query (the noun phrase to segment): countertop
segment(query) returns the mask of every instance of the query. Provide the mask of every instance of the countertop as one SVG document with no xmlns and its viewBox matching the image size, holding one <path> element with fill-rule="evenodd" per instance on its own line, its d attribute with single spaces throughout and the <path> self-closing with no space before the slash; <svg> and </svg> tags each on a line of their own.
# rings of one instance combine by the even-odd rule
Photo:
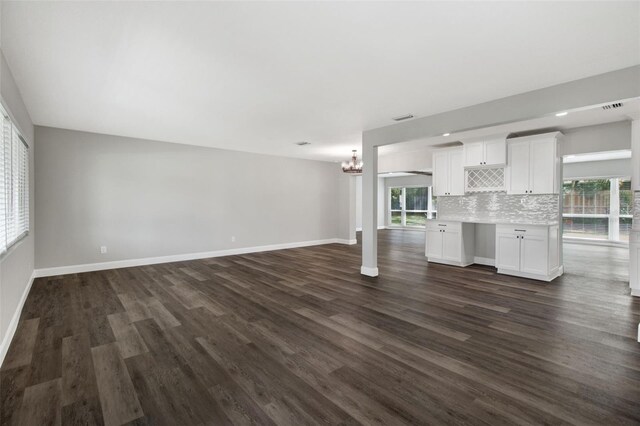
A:
<svg viewBox="0 0 640 426">
<path fill-rule="evenodd" d="M 489 224 L 523 225 L 546 226 L 552 226 L 559 225 L 559 221 L 535 221 L 527 220 L 525 221 L 519 220 L 499 219 L 487 218 L 461 217 L 448 216 L 444 218 L 431 219 L 427 219 L 427 221 L 441 221 L 464 222 L 468 223 Z"/>
</svg>

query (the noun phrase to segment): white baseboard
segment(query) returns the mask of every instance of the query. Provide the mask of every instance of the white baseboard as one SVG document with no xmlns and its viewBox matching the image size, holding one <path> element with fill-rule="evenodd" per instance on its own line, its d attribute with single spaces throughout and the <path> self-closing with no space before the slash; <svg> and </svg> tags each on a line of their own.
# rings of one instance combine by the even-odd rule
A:
<svg viewBox="0 0 640 426">
<path fill-rule="evenodd" d="M 378 268 L 373 268 L 362 266 L 361 267 L 361 274 L 364 275 L 372 277 L 377 277 L 378 275 Z"/>
<path fill-rule="evenodd" d="M 13 337 L 16 331 L 23 308 L 34 280 L 36 276 L 35 270 L 34 270 L 25 288 L 7 329 L 1 344 L 0 345 L 0 366 L 4 361 L 4 359 L 7 353 Z"/>
<path fill-rule="evenodd" d="M 495 266 L 495 259 L 491 258 L 480 257 L 476 256 L 475 258 L 474 256 L 474 263 L 477 264 L 491 266 Z"/>
<path fill-rule="evenodd" d="M 357 244 L 357 239 L 337 239 L 336 242 L 337 243 L 349 245 L 353 245 Z"/>
<path fill-rule="evenodd" d="M 592 239 L 581 238 L 563 237 L 563 243 L 566 244 L 589 245 L 602 246 L 615 247 L 626 248 L 630 245 L 628 242 L 624 242 L 604 240 Z"/>
<path fill-rule="evenodd" d="M 72 265 L 56 267 L 40 268 L 34 271 L 36 277 L 44 277 L 76 273 L 141 266 L 147 265 L 192 260 L 260 252 L 303 247 L 330 244 L 356 244 L 357 240 L 352 240 L 333 238 L 334 239 L 317 240 L 260 246 L 204 252 L 144 258 L 132 259 L 86 264 Z"/>
</svg>

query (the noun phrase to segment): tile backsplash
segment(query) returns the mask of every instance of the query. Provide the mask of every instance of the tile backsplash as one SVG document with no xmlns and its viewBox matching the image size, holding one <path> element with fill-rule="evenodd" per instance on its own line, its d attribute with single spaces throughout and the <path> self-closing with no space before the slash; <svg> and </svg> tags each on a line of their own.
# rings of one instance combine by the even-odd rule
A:
<svg viewBox="0 0 640 426">
<path fill-rule="evenodd" d="M 555 194 L 543 195 L 508 195 L 502 192 L 492 192 L 486 193 L 468 194 L 464 196 L 438 197 L 437 204 L 438 218 L 444 220 L 448 219 L 457 220 L 464 217 L 490 220 L 520 221 L 534 223 L 557 222 L 559 218 L 559 195 Z M 639 215 L 640 205 L 636 204 L 634 210 Z"/>
</svg>

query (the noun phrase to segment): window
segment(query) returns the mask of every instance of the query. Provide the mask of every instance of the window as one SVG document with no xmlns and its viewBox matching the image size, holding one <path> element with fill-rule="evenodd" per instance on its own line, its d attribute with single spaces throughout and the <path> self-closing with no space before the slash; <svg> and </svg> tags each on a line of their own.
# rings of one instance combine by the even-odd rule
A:
<svg viewBox="0 0 640 426">
<path fill-rule="evenodd" d="M 427 218 L 435 218 L 435 198 L 433 195 L 431 187 L 395 187 L 389 189 L 389 226 L 425 227 Z"/>
<path fill-rule="evenodd" d="M 631 183 L 628 178 L 612 178 L 610 179 L 594 179 L 572 180 L 565 181 L 563 185 L 563 237 L 616 241 L 628 241 L 632 215 L 632 198 Z"/>
<path fill-rule="evenodd" d="M 2 146 L 0 150 L 0 253 L 4 252 L 28 233 L 29 229 L 29 176 L 28 167 L 29 157 L 26 143 L 5 111 L 0 109 L 2 121 Z"/>
</svg>

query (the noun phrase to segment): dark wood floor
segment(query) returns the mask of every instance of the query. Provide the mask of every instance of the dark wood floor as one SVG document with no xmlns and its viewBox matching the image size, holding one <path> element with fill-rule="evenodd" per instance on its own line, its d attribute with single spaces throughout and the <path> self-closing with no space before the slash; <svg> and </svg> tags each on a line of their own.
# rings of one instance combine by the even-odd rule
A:
<svg viewBox="0 0 640 426">
<path fill-rule="evenodd" d="M 425 263 L 422 232 L 380 231 L 380 278 L 370 279 L 360 276 L 360 246 L 331 245 L 38 279 L 33 286 L 8 355 L 0 371 L 1 423 L 25 425 L 64 424 L 162 424 L 173 425 L 262 424 L 489 424 L 638 424 L 640 420 L 640 345 L 634 340 L 640 318 L 640 301 L 631 299 L 622 273 L 625 250 L 566 249 L 567 274 L 551 284 L 499 275 L 487 267 L 458 268 Z"/>
</svg>

